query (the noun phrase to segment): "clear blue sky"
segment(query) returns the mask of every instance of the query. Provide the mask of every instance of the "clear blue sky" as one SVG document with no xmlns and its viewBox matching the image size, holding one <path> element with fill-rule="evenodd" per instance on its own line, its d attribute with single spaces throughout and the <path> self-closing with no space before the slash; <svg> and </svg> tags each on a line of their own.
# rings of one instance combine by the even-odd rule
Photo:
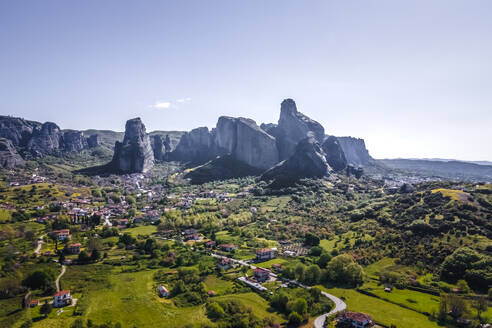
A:
<svg viewBox="0 0 492 328">
<path fill-rule="evenodd" d="M 0 0 L 0 113 L 41 121 L 54 121 L 64 128 L 82 129 L 91 128 L 122 130 L 127 119 L 140 116 L 149 130 L 186 130 L 200 126 L 213 127 L 219 115 L 243 116 L 255 119 L 258 123 L 278 121 L 280 101 L 288 97 L 295 99 L 300 110 L 323 124 L 328 134 L 363 137 L 374 157 L 437 157 L 492 161 L 492 1 L 461 0 L 363 1 L 215 0 L 135 1 Z"/>
</svg>

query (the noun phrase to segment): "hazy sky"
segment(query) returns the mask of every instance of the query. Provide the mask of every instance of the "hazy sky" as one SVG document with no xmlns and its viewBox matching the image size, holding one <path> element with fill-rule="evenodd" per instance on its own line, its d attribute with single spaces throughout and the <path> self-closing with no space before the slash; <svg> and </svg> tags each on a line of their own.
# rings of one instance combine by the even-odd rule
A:
<svg viewBox="0 0 492 328">
<path fill-rule="evenodd" d="M 492 1 L 461 0 L 384 1 L 234 0 L 212 1 L 200 0 L 150 1 L 0 0 L 0 113 L 41 121 L 54 121 L 64 128 L 82 129 L 91 128 L 122 130 L 127 119 L 140 116 L 149 130 L 187 130 L 200 126 L 213 127 L 219 115 L 251 117 L 259 122 L 277 122 L 281 100 L 293 97 L 301 111 L 323 124 L 328 134 L 363 137 L 373 157 L 437 157 L 492 161 Z"/>
</svg>

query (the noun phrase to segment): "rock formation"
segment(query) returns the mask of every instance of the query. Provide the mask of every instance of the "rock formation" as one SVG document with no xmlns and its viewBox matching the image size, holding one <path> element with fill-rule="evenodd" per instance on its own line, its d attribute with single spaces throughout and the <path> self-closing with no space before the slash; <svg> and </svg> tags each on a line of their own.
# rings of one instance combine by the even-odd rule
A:
<svg viewBox="0 0 492 328">
<path fill-rule="evenodd" d="M 182 136 L 178 144 L 174 150 L 170 155 L 170 159 L 172 160 L 195 163 L 204 163 L 216 157 L 215 151 L 213 134 L 209 131 L 207 127 L 201 127 L 192 130 Z"/>
<path fill-rule="evenodd" d="M 285 99 L 281 104 L 281 111 L 280 116 L 276 130 L 277 145 L 279 150 L 280 159 L 283 160 L 289 158 L 294 152 L 299 141 L 300 141 L 306 138 L 309 132 L 312 132 L 314 137 L 317 142 L 322 143 L 325 137 L 324 129 L 322 125 L 306 116 L 298 111 L 294 100 L 290 99 Z"/>
<path fill-rule="evenodd" d="M 258 126 L 254 120 L 243 118 L 235 118 L 223 116 L 219 118 L 215 132 L 215 144 L 219 155 L 230 154 L 235 159 L 243 162 L 252 167 L 265 170 L 279 162 L 275 138 L 268 134 Z"/>
<path fill-rule="evenodd" d="M 65 131 L 63 135 L 63 150 L 69 152 L 79 152 L 85 149 L 89 148 L 89 146 L 86 138 L 85 137 L 83 132 L 79 131 L 69 130 L 70 131 Z"/>
<path fill-rule="evenodd" d="M 25 147 L 28 143 L 31 138 L 33 131 L 35 127 L 40 126 L 40 124 L 36 122 L 27 121 L 23 119 L 7 116 L 0 116 L 0 137 L 3 138 L 9 139 L 14 147 Z"/>
<path fill-rule="evenodd" d="M 263 174 L 261 178 L 263 180 L 274 180 L 278 184 L 288 184 L 302 178 L 319 178 L 328 175 L 330 171 L 330 168 L 325 158 L 324 153 L 319 144 L 313 136 L 309 136 L 299 142 L 293 155 L 285 161 L 281 162 Z"/>
<path fill-rule="evenodd" d="M 322 145 L 322 148 L 325 153 L 326 160 L 330 166 L 332 168 L 336 171 L 341 171 L 345 169 L 347 165 L 347 161 L 345 157 L 344 153 L 336 137 L 332 136 L 328 136 Z"/>
<path fill-rule="evenodd" d="M 366 148 L 364 140 L 362 139 L 350 137 L 337 137 L 338 140 L 342 148 L 348 163 L 357 166 L 363 166 L 370 165 L 374 161 Z"/>
<path fill-rule="evenodd" d="M 87 138 L 87 143 L 89 148 L 94 148 L 99 146 L 99 136 L 96 134 L 92 134 L 94 135 L 89 136 L 89 138 Z"/>
<path fill-rule="evenodd" d="M 149 137 L 146 132 L 145 127 L 140 118 L 134 118 L 126 122 L 125 131 L 123 142 L 116 142 L 115 146 L 115 150 L 112 162 L 110 164 L 111 168 L 115 171 L 123 173 L 141 173 L 146 172 L 153 167 L 154 159 Z"/>
<path fill-rule="evenodd" d="M 40 128 L 34 128 L 32 136 L 27 145 L 28 149 L 32 154 L 36 156 L 49 155 L 57 155 L 64 145 L 63 138 L 63 134 L 59 127 L 55 123 L 49 122 L 44 122 Z"/>
<path fill-rule="evenodd" d="M 351 176 L 353 176 L 358 179 L 364 174 L 364 169 L 361 167 L 355 167 L 354 165 L 350 164 L 348 164 L 346 168 L 346 175 L 350 177 Z"/>
<path fill-rule="evenodd" d="M 21 156 L 17 152 L 11 141 L 11 140 L 4 138 L 0 138 L 0 168 L 13 168 L 17 166 L 23 166 L 25 163 Z"/>
<path fill-rule="evenodd" d="M 165 137 L 164 144 L 165 150 L 166 152 L 170 152 L 172 149 L 171 141 L 169 136 L 168 133 Z"/>
<path fill-rule="evenodd" d="M 163 141 L 161 136 L 159 135 L 154 135 L 152 139 L 153 139 L 152 147 L 154 155 L 154 159 L 157 160 L 164 160 L 166 152 L 166 148 Z"/>
</svg>

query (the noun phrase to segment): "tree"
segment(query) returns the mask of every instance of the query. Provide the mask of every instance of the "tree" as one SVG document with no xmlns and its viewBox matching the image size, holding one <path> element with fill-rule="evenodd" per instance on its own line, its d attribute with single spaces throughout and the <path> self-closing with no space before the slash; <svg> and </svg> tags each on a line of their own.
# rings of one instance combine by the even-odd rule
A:
<svg viewBox="0 0 492 328">
<path fill-rule="evenodd" d="M 303 280 L 306 284 L 311 285 L 317 284 L 320 279 L 321 273 L 321 271 L 317 264 L 312 264 L 314 265 L 311 265 L 305 270 Z M 302 314 L 301 312 L 298 313 Z"/>
<path fill-rule="evenodd" d="M 451 316 L 455 318 L 459 318 L 464 314 L 468 312 L 468 305 L 465 300 L 464 297 L 458 295 L 452 294 L 446 294 L 442 296 L 441 297 L 441 304 L 447 311 Z"/>
<path fill-rule="evenodd" d="M 207 304 L 206 308 L 207 312 L 207 316 L 213 319 L 217 320 L 224 317 L 225 316 L 225 312 L 223 308 L 216 302 L 212 302 L 212 303 Z"/>
<path fill-rule="evenodd" d="M 484 297 L 480 297 L 478 298 L 472 302 L 472 306 L 477 312 L 477 318 L 480 322 L 482 320 L 481 315 L 482 313 L 487 311 L 488 309 L 488 302 L 487 298 Z"/>
<path fill-rule="evenodd" d="M 331 280 L 335 282 L 344 283 L 348 283 L 354 285 L 358 285 L 362 283 L 364 274 L 363 270 L 361 266 L 357 264 L 351 256 L 347 254 L 343 254 L 335 257 L 328 263 L 327 267 L 328 275 Z"/>
<path fill-rule="evenodd" d="M 319 237 L 314 234 L 310 232 L 307 232 L 305 236 L 305 242 L 304 240 L 305 245 L 312 246 L 317 246 L 320 244 L 320 240 Z"/>
<path fill-rule="evenodd" d="M 32 289 L 42 289 L 44 290 L 48 288 L 50 284 L 50 282 L 54 280 L 54 276 L 47 272 L 42 270 L 37 270 L 32 273 L 23 281 L 23 285 Z"/>
<path fill-rule="evenodd" d="M 464 293 L 467 293 L 471 290 L 470 289 L 466 281 L 464 280 L 460 280 L 457 282 L 457 286 L 460 291 Z"/>
<path fill-rule="evenodd" d="M 95 262 L 99 260 L 101 256 L 100 251 L 96 249 L 92 251 L 91 256 L 91 261 Z"/>
<path fill-rule="evenodd" d="M 322 268 L 326 268 L 327 264 L 328 264 L 332 257 L 328 254 L 327 253 L 323 253 L 319 258 L 317 264 Z"/>
<path fill-rule="evenodd" d="M 454 282 L 464 277 L 467 270 L 472 269 L 473 263 L 478 262 L 482 258 L 480 254 L 474 250 L 466 247 L 458 249 L 450 255 L 446 257 L 442 264 L 441 273 L 441 279 L 448 281 Z"/>
<path fill-rule="evenodd" d="M 82 319 L 79 318 L 74 321 L 74 322 L 71 326 L 71 328 L 84 328 L 84 324 Z"/>
<path fill-rule="evenodd" d="M 299 313 L 295 312 L 291 312 L 288 317 L 289 322 L 289 326 L 290 325 L 294 327 L 298 327 L 302 322 L 302 317 Z"/>
<path fill-rule="evenodd" d="M 310 289 L 309 288 L 309 292 L 312 298 L 315 302 L 319 302 L 319 300 L 321 296 L 321 290 L 319 288 L 315 287 L 314 287 Z"/>
<path fill-rule="evenodd" d="M 272 296 L 270 300 L 270 304 L 272 307 L 280 312 L 286 312 L 287 308 L 287 304 L 289 300 L 288 296 L 287 295 L 284 291 L 279 291 Z"/>
<path fill-rule="evenodd" d="M 78 256 L 78 261 L 81 263 L 86 263 L 90 261 L 90 258 L 87 252 L 85 251 L 81 251 Z"/>
<path fill-rule="evenodd" d="M 294 301 L 295 302 L 289 303 L 288 308 L 293 312 L 295 312 L 301 315 L 307 313 L 307 308 L 308 308 L 306 300 L 302 298 L 299 298 Z"/>
<path fill-rule="evenodd" d="M 40 313 L 46 316 L 50 313 L 52 312 L 52 308 L 51 304 L 47 303 L 49 302 L 47 301 L 41 306 L 40 311 Z"/>
</svg>

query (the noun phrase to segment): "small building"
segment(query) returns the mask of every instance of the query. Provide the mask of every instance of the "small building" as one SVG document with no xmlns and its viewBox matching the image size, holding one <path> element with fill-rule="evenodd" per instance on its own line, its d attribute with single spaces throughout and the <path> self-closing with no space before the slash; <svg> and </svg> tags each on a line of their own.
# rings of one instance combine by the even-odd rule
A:
<svg viewBox="0 0 492 328">
<path fill-rule="evenodd" d="M 62 229 L 64 230 L 59 230 L 53 231 L 53 234 L 56 239 L 60 241 L 69 239 L 70 237 L 70 230 L 68 229 Z"/>
<path fill-rule="evenodd" d="M 275 258 L 275 251 L 272 249 L 268 248 L 264 248 L 262 249 L 258 249 L 256 252 L 256 260 L 267 260 Z"/>
<path fill-rule="evenodd" d="M 185 240 L 194 240 L 196 241 L 200 239 L 200 236 L 196 233 L 192 234 L 190 234 L 185 236 Z"/>
<path fill-rule="evenodd" d="M 168 297 L 169 295 L 169 293 L 167 289 L 162 285 L 158 287 L 158 292 L 160 297 Z"/>
<path fill-rule="evenodd" d="M 237 249 L 237 246 L 233 244 L 221 244 L 220 247 L 223 251 L 229 252 L 233 251 Z"/>
<path fill-rule="evenodd" d="M 353 326 L 351 327 L 361 328 L 372 327 L 374 324 L 371 317 L 368 315 L 363 313 L 357 312 L 352 312 L 346 311 L 341 314 L 338 319 L 339 322 L 347 324 Z"/>
<path fill-rule="evenodd" d="M 272 264 L 272 267 L 273 271 L 277 272 L 281 272 L 282 270 L 282 265 L 277 263 L 273 263 L 275 264 Z"/>
<path fill-rule="evenodd" d="M 55 293 L 53 299 L 53 307 L 63 307 L 71 304 L 72 302 L 72 298 L 70 292 L 70 290 L 62 290 L 62 291 Z"/>
<path fill-rule="evenodd" d="M 212 248 L 216 247 L 216 242 L 214 241 L 209 241 L 205 243 L 205 247 Z"/>
<path fill-rule="evenodd" d="M 232 267 L 233 265 L 233 261 L 231 259 L 227 258 L 221 258 L 217 264 L 217 268 L 226 270 Z"/>
<path fill-rule="evenodd" d="M 75 243 L 73 244 L 69 244 L 67 247 L 67 252 L 71 254 L 79 254 L 81 250 L 81 244 L 79 243 Z"/>
<path fill-rule="evenodd" d="M 37 307 L 39 304 L 39 300 L 35 299 L 34 299 L 30 301 L 29 306 L 29 307 L 34 308 L 32 307 Z"/>
<path fill-rule="evenodd" d="M 213 290 L 209 290 L 211 291 L 208 291 L 208 296 L 211 297 L 215 296 L 215 292 Z"/>
<path fill-rule="evenodd" d="M 270 275 L 271 271 L 266 269 L 257 267 L 257 268 L 254 269 L 254 276 L 257 282 L 264 282 L 268 280 L 269 280 Z"/>
</svg>

